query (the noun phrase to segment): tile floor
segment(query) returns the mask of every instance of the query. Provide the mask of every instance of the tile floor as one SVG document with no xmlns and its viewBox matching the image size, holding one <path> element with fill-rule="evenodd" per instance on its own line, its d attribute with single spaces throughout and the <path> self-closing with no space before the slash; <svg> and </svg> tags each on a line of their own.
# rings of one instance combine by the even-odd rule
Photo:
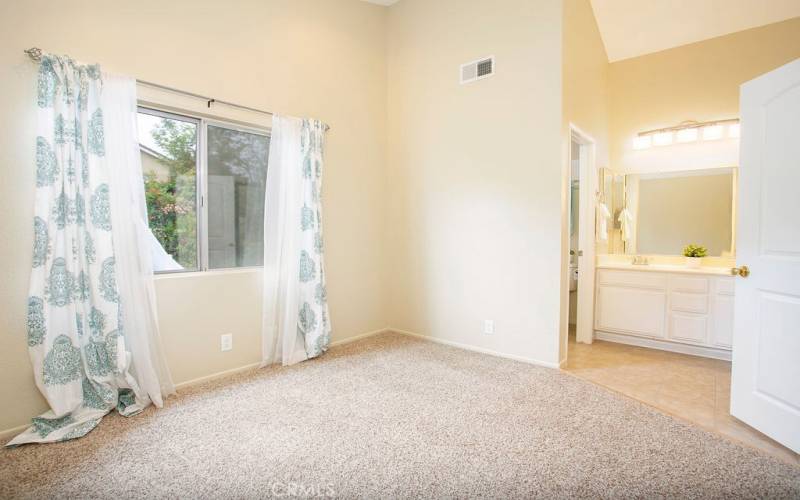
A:
<svg viewBox="0 0 800 500">
<path fill-rule="evenodd" d="M 730 362 L 597 340 L 591 345 L 575 342 L 574 334 L 570 333 L 567 364 L 562 369 L 579 377 L 621 393 L 666 412 L 732 439 L 767 452 L 793 464 L 800 465 L 800 456 L 731 416 L 729 412 L 729 403 L 731 368 Z"/>
</svg>

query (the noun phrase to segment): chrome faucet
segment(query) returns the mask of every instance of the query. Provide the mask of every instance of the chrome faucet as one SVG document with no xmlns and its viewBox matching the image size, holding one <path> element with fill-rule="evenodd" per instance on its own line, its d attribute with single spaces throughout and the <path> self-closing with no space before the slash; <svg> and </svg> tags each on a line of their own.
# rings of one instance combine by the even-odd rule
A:
<svg viewBox="0 0 800 500">
<path fill-rule="evenodd" d="M 635 265 L 648 265 L 649 263 L 647 257 L 637 255 L 633 257 L 632 264 Z"/>
</svg>

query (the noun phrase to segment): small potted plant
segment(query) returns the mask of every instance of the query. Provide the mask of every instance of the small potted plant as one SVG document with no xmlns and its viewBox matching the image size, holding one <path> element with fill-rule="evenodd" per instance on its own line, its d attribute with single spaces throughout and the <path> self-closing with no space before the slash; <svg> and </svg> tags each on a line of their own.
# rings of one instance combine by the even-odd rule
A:
<svg viewBox="0 0 800 500">
<path fill-rule="evenodd" d="M 705 247 L 693 244 L 689 244 L 683 249 L 683 253 L 686 258 L 686 267 L 691 268 L 699 268 L 702 262 L 702 258 L 707 256 L 707 250 Z"/>
</svg>

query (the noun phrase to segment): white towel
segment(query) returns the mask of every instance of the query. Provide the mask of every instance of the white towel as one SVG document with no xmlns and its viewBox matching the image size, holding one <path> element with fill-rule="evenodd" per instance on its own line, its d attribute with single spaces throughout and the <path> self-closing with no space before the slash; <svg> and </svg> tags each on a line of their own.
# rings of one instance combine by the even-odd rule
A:
<svg viewBox="0 0 800 500">
<path fill-rule="evenodd" d="M 626 242 L 630 240 L 633 236 L 633 216 L 627 208 L 623 208 L 620 212 L 618 219 L 619 223 L 620 221 L 622 236 L 622 240 Z"/>
<path fill-rule="evenodd" d="M 607 206 L 603 202 L 598 202 L 596 211 L 597 217 L 597 221 L 596 226 L 597 230 L 596 241 L 608 241 L 608 221 L 611 216 L 611 214 Z"/>
</svg>

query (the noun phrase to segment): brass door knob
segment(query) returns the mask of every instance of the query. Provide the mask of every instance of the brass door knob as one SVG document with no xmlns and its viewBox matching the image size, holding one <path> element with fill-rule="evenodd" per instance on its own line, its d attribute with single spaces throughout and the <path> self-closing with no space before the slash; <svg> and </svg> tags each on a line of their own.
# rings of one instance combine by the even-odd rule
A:
<svg viewBox="0 0 800 500">
<path fill-rule="evenodd" d="M 740 276 L 744 278 L 748 277 L 750 275 L 750 271 L 748 267 L 749 266 L 744 265 L 740 267 L 735 267 L 731 269 L 731 275 L 736 276 Z"/>
</svg>

